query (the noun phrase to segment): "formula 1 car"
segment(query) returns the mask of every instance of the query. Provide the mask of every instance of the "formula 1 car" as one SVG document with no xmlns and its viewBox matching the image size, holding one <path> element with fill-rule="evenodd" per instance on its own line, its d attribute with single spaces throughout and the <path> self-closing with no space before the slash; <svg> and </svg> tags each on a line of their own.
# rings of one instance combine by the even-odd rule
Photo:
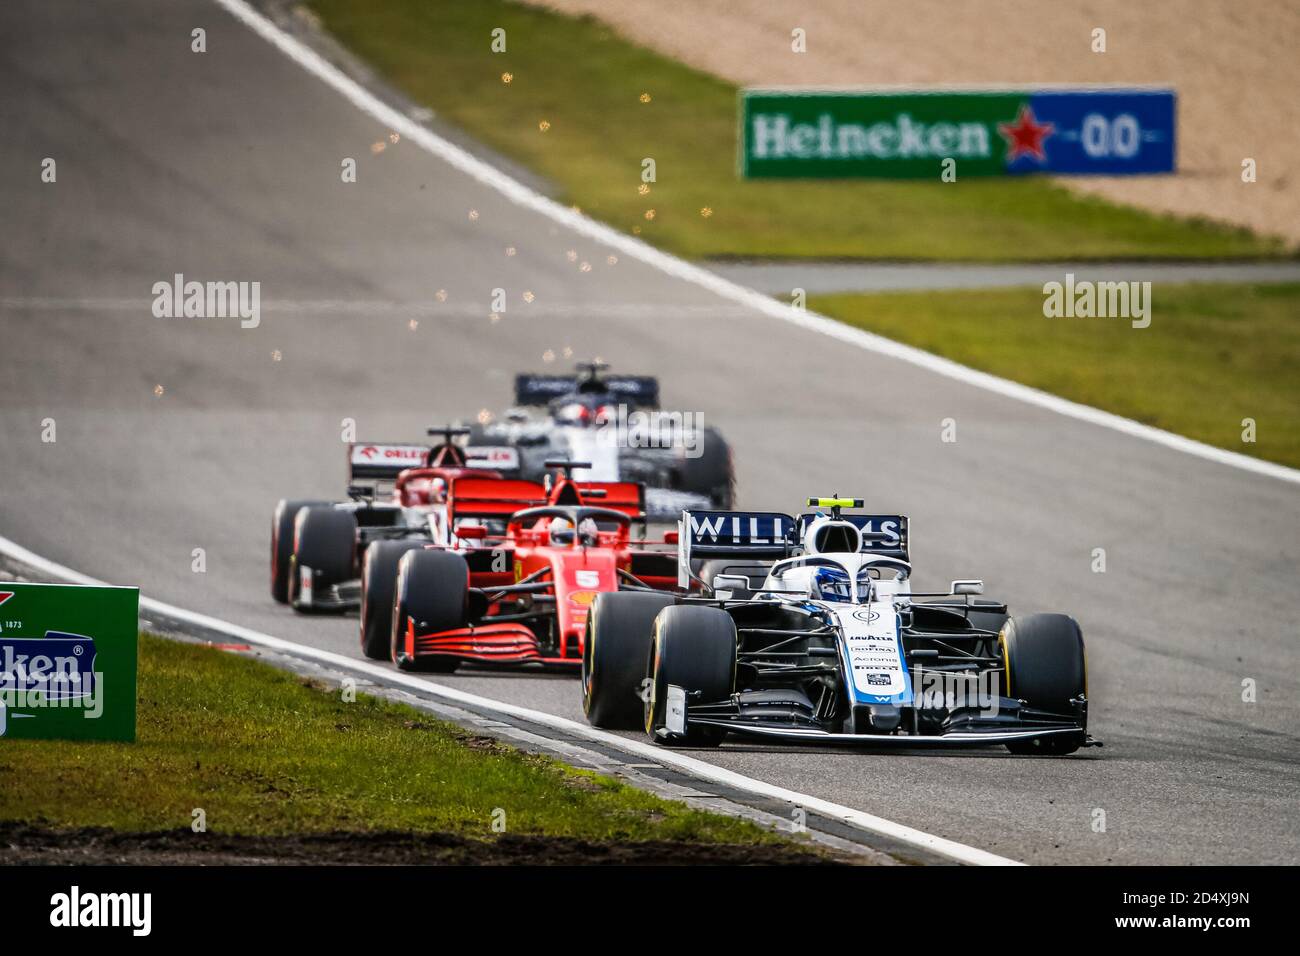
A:
<svg viewBox="0 0 1300 956">
<path fill-rule="evenodd" d="M 402 670 L 454 671 L 463 661 L 483 665 L 533 665 L 576 671 L 581 666 L 587 611 L 596 595 L 631 587 L 644 594 L 677 587 L 674 553 L 653 546 L 677 543 L 675 531 L 658 541 L 631 539 L 632 523 L 644 523 L 644 488 L 635 482 L 574 481 L 572 472 L 586 469 L 589 463 L 550 460 L 547 467 L 560 469 L 560 477 L 543 483 L 462 475 L 450 479 L 447 497 L 447 522 L 452 540 L 444 545 L 378 541 L 366 549 L 363 573 L 362 647 L 369 657 L 389 656 Z M 496 521 L 505 525 L 498 534 L 492 530 Z"/>
<path fill-rule="evenodd" d="M 1009 617 L 1005 604 L 971 600 L 984 589 L 980 580 L 956 580 L 945 594 L 911 591 L 907 517 L 842 512 L 864 504 L 858 499 L 811 498 L 808 504 L 820 509 L 798 517 L 766 512 L 696 512 L 683 514 L 679 529 L 679 584 L 695 581 L 705 589 L 699 596 L 639 593 L 601 594 L 588 617 L 582 669 L 583 708 L 594 725 L 618 730 L 640 726 L 659 744 L 715 746 L 729 733 L 776 740 L 902 748 L 1002 744 L 1016 754 L 1065 754 L 1100 743 L 1088 736 L 1084 643 L 1078 623 L 1061 613 Z"/>
<path fill-rule="evenodd" d="M 374 540 L 447 543 L 446 488 L 454 477 L 501 478 L 501 473 L 489 465 L 494 461 L 514 462 L 510 448 L 465 449 L 454 442 L 469 430 L 453 426 L 428 429 L 428 434 L 442 438 L 439 444 L 352 443 L 348 448 L 349 475 L 348 500 L 336 502 L 288 499 L 279 501 L 272 515 L 270 580 L 273 599 L 302 611 L 342 611 L 360 606 L 360 558 Z"/>
<path fill-rule="evenodd" d="M 718 430 L 698 424 L 693 415 L 660 410 L 658 380 L 648 376 L 605 375 L 606 363 L 578 363 L 576 375 L 519 374 L 515 380 L 515 405 L 489 424 L 473 424 L 470 445 L 512 448 L 519 454 L 516 469 L 501 468 L 507 476 L 540 481 L 546 460 L 560 458 L 590 462 L 592 467 L 574 474 L 577 479 L 643 482 L 647 487 L 647 510 L 651 518 L 675 518 L 685 509 L 731 508 L 735 482 L 731 450 Z"/>
</svg>

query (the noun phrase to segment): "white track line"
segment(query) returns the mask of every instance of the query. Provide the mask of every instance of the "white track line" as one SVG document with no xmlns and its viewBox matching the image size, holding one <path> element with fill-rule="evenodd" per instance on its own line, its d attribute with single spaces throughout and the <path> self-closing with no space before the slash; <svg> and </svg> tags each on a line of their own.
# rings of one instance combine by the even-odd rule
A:
<svg viewBox="0 0 1300 956">
<path fill-rule="evenodd" d="M 618 736 L 575 721 L 436 684 L 387 667 L 278 638 L 248 628 L 141 596 L 141 611 L 150 611 L 255 645 L 345 670 L 364 673 L 380 684 L 410 689 L 457 703 L 521 719 L 616 748 L 655 763 L 670 766 L 696 778 L 767 798 L 775 799 L 939 855 L 970 865 L 1019 866 L 1019 862 L 915 829 L 858 810 L 761 781 L 643 741 Z M 0 535 L 0 552 L 44 575 L 83 585 L 101 586 L 105 583 L 42 557 Z"/>
<path fill-rule="evenodd" d="M 580 234 L 618 250 L 676 278 L 682 279 L 768 316 L 828 336 L 857 347 L 909 363 L 946 377 L 1066 416 L 1205 459 L 1300 485 L 1300 470 L 1218 448 L 979 371 L 932 354 L 847 325 L 812 312 L 798 310 L 647 245 L 541 195 L 426 128 L 374 95 L 303 43 L 290 36 L 242 0 L 215 0 L 219 5 L 313 75 L 335 89 L 360 110 L 521 207 L 531 209 Z"/>
</svg>

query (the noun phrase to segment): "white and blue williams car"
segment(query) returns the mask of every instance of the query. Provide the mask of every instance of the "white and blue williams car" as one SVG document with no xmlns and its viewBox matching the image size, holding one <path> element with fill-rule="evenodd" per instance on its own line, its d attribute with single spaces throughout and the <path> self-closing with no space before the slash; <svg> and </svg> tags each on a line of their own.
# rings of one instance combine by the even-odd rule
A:
<svg viewBox="0 0 1300 956">
<path fill-rule="evenodd" d="M 728 735 L 881 747 L 1003 745 L 1016 754 L 1062 755 L 1100 743 L 1087 734 L 1088 700 L 1084 643 L 1078 622 L 1063 613 L 1010 617 L 1005 604 L 973 599 L 984 590 L 981 580 L 955 580 L 947 592 L 919 594 L 911 589 L 907 517 L 849 512 L 864 507 L 860 499 L 809 498 L 810 511 L 797 517 L 772 512 L 684 511 L 679 526 L 679 595 L 626 590 L 598 596 L 588 619 L 582 674 L 584 710 L 593 725 L 613 729 L 644 728 L 653 740 L 664 745 L 716 746 Z"/>
</svg>

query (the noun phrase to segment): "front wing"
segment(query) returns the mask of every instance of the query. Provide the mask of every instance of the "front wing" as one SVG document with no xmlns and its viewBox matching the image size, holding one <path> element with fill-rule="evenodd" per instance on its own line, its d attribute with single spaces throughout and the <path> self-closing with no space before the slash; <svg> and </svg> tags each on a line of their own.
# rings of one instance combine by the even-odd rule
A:
<svg viewBox="0 0 1300 956">
<path fill-rule="evenodd" d="M 1024 706 L 1018 701 L 1002 698 L 996 715 L 990 716 L 972 708 L 959 708 L 944 712 L 943 729 L 938 733 L 847 733 L 827 731 L 813 721 L 787 711 L 785 716 L 777 719 L 748 716 L 735 701 L 684 706 L 683 725 L 695 728 L 710 727 L 745 736 L 794 742 L 874 748 L 976 747 L 997 745 L 1067 735 L 1081 737 L 1079 747 L 1102 746 L 1087 734 L 1087 701 L 1082 699 L 1074 702 L 1075 713 L 1068 715 L 1048 712 Z"/>
<path fill-rule="evenodd" d="M 705 718 L 692 718 L 689 726 L 720 728 L 739 735 L 793 742 L 873 748 L 877 747 L 901 749 L 938 747 L 968 747 L 989 746 L 1083 732 L 1076 726 L 1067 726 L 1010 731 L 953 732 L 939 735 L 863 734 L 834 733 L 812 728 L 777 727 Z M 1100 742 L 1087 735 L 1081 746 L 1101 746 Z"/>
<path fill-rule="evenodd" d="M 440 658 L 491 667 L 516 667 L 535 665 L 551 668 L 579 668 L 582 658 L 547 656 L 531 629 L 517 623 L 492 623 L 427 634 L 417 634 L 413 621 L 408 620 L 403 656 L 411 663 Z"/>
</svg>

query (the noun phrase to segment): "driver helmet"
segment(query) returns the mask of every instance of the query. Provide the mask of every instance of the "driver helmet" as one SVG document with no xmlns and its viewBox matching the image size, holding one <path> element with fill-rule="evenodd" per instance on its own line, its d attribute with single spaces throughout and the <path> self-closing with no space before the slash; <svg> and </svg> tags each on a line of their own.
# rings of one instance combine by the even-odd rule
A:
<svg viewBox="0 0 1300 956">
<path fill-rule="evenodd" d="M 594 546 L 598 544 L 599 538 L 599 529 L 597 524 L 594 519 L 587 517 L 580 522 L 577 529 L 578 539 L 583 546 Z"/>
<path fill-rule="evenodd" d="M 567 547 L 573 543 L 575 535 L 573 523 L 566 518 L 558 517 L 552 519 L 548 528 L 549 541 L 552 546 Z"/>
<path fill-rule="evenodd" d="M 580 402 L 566 402 L 558 406 L 554 412 L 554 417 L 558 423 L 584 426 L 590 424 L 592 412 L 586 405 Z"/>
<path fill-rule="evenodd" d="M 853 581 L 845 571 L 837 568 L 821 567 L 816 569 L 813 577 L 811 589 L 814 597 L 825 601 L 836 602 L 850 602 L 853 595 Z"/>
</svg>

